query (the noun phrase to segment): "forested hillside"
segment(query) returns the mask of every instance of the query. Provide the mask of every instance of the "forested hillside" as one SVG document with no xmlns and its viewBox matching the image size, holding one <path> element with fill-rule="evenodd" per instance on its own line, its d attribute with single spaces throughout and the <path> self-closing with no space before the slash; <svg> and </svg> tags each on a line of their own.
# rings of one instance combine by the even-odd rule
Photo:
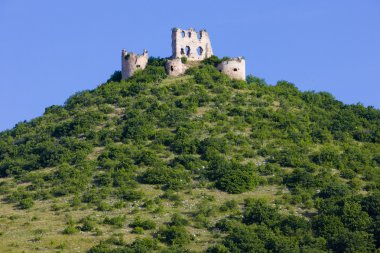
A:
<svg viewBox="0 0 380 253">
<path fill-rule="evenodd" d="M 380 110 L 362 105 L 345 105 L 326 92 L 301 92 L 291 83 L 282 80 L 270 86 L 262 79 L 248 75 L 247 81 L 233 81 L 214 67 L 220 60 L 214 56 L 187 71 L 186 75 L 174 78 L 166 76 L 163 66 L 164 59 L 151 58 L 147 68 L 125 81 L 120 81 L 120 72 L 116 72 L 108 81 L 93 90 L 80 92 L 69 98 L 63 106 L 53 106 L 46 108 L 44 115 L 30 121 L 17 124 L 13 129 L 0 133 L 0 252 L 205 252 L 214 253 L 239 252 L 374 252 L 380 245 Z"/>
</svg>

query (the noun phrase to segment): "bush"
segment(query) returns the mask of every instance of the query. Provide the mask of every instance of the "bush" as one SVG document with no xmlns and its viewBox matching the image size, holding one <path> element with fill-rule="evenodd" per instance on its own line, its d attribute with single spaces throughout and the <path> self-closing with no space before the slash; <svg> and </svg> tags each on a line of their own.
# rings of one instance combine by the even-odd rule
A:
<svg viewBox="0 0 380 253">
<path fill-rule="evenodd" d="M 144 229 L 141 227 L 134 227 L 131 232 L 131 233 L 136 234 L 144 234 Z"/>
<path fill-rule="evenodd" d="M 237 169 L 235 170 L 231 170 L 227 171 L 225 175 L 224 175 L 219 179 L 218 180 L 216 184 L 217 188 L 218 188 L 229 193 L 237 194 L 240 193 L 253 189 L 258 183 L 258 179 L 254 172 L 253 171 L 241 170 Z"/>
<path fill-rule="evenodd" d="M 243 214 L 243 222 L 246 224 L 261 224 L 263 223 L 269 225 L 275 224 L 279 221 L 280 217 L 276 208 L 271 206 L 264 201 L 265 200 L 246 199 L 245 202 L 245 210 Z"/>
<path fill-rule="evenodd" d="M 225 202 L 219 207 L 220 211 L 225 212 L 230 211 L 237 210 L 238 206 L 238 204 L 236 200 L 230 200 Z"/>
<path fill-rule="evenodd" d="M 68 235 L 76 233 L 79 231 L 77 227 L 76 228 L 73 224 L 69 224 L 63 231 L 63 234 L 67 234 Z"/>
<path fill-rule="evenodd" d="M 31 208 L 34 204 L 34 202 L 32 198 L 30 197 L 20 200 L 19 204 L 19 208 L 23 209 L 27 209 Z"/>
<path fill-rule="evenodd" d="M 112 225 L 117 227 L 122 228 L 124 225 L 126 220 L 126 216 L 125 215 L 123 216 L 116 216 L 111 218 L 107 217 L 104 219 L 103 223 L 106 224 Z"/>
<path fill-rule="evenodd" d="M 141 180 L 143 183 L 152 184 L 165 184 L 168 189 L 180 189 L 187 185 L 190 181 L 190 176 L 188 172 L 182 169 L 175 169 L 163 167 L 159 168 L 155 168 L 149 169 L 142 175 Z"/>
<path fill-rule="evenodd" d="M 81 220 L 82 226 L 80 228 L 81 231 L 92 231 L 96 228 L 97 224 L 95 219 L 90 216 L 88 216 L 86 217 Z"/>
<path fill-rule="evenodd" d="M 139 227 L 145 230 L 149 230 L 157 228 L 156 227 L 156 225 L 154 221 L 153 220 L 145 219 L 146 220 L 139 218 L 141 217 L 137 217 L 134 221 L 134 222 L 129 225 L 130 227 L 134 228 Z"/>
<path fill-rule="evenodd" d="M 170 226 L 185 226 L 189 224 L 189 221 L 185 218 L 183 217 L 179 214 L 175 213 L 175 215 L 174 213 L 171 219 Z"/>
<path fill-rule="evenodd" d="M 115 71 L 110 77 L 107 81 L 107 83 L 110 82 L 120 82 L 122 78 L 122 74 L 121 71 Z"/>
<path fill-rule="evenodd" d="M 214 245 L 216 246 L 209 247 L 206 252 L 207 253 L 228 253 L 230 252 L 227 247 L 226 247 L 223 245 Z"/>
<path fill-rule="evenodd" d="M 159 240 L 170 245 L 184 245 L 189 243 L 192 238 L 190 234 L 184 227 L 180 226 L 172 226 L 168 227 L 162 228 L 158 231 L 158 236 Z"/>
<path fill-rule="evenodd" d="M 141 191 L 132 190 L 123 188 L 120 188 L 118 192 L 119 197 L 125 200 L 129 201 L 133 201 L 140 200 L 144 197 L 144 193 Z"/>
<path fill-rule="evenodd" d="M 148 61 L 148 65 L 152 66 L 161 67 L 159 66 L 164 67 L 165 65 L 166 60 L 165 58 L 155 57 L 151 57 L 153 56 L 149 57 Z"/>
</svg>

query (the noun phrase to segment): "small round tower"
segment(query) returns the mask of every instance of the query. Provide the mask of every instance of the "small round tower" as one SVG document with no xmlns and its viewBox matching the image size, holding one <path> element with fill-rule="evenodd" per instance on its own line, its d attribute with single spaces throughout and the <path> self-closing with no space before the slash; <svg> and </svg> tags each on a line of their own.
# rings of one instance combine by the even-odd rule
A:
<svg viewBox="0 0 380 253">
<path fill-rule="evenodd" d="M 141 70 L 145 69 L 148 62 L 148 54 L 147 50 L 144 49 L 142 56 L 131 52 L 128 53 L 124 48 L 122 51 L 121 59 L 122 63 L 122 79 L 126 79 L 132 76 L 136 70 L 142 69 Z"/>
<path fill-rule="evenodd" d="M 230 78 L 238 80 L 245 80 L 246 78 L 245 63 L 245 59 L 242 57 L 238 57 L 236 58 L 232 58 L 222 62 L 218 64 L 217 68 L 220 72 L 224 73 L 230 77 Z"/>
</svg>

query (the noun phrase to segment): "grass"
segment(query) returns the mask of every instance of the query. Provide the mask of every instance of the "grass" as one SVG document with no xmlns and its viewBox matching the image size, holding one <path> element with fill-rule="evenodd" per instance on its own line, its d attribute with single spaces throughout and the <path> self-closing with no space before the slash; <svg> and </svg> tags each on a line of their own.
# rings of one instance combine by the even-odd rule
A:
<svg viewBox="0 0 380 253">
<path fill-rule="evenodd" d="M 4 252 L 85 252 L 90 248 L 113 234 L 121 234 L 124 241 L 128 243 L 133 242 L 136 238 L 151 235 L 155 231 L 144 231 L 143 235 L 134 234 L 128 225 L 138 216 L 144 219 L 151 219 L 156 223 L 157 229 L 169 222 L 173 213 L 179 213 L 189 220 L 190 224 L 187 228 L 194 238 L 189 247 L 197 251 L 205 250 L 214 239 L 212 233 L 205 228 L 197 228 L 194 215 L 197 211 L 200 203 L 208 202 L 212 207 L 217 208 L 227 200 L 235 200 L 241 204 L 245 198 L 265 198 L 272 201 L 276 198 L 276 193 L 279 189 L 272 186 L 262 186 L 253 191 L 235 195 L 225 193 L 215 189 L 200 189 L 184 190 L 177 193 L 179 201 L 173 201 L 162 197 L 164 192 L 156 186 L 141 184 L 140 188 L 145 194 L 145 199 L 134 203 L 129 203 L 125 208 L 108 211 L 98 211 L 93 207 L 83 204 L 78 208 L 70 207 L 68 198 L 42 201 L 37 201 L 33 207 L 27 210 L 20 210 L 15 205 L 0 201 L 0 249 Z M 98 233 L 94 231 L 86 232 L 81 231 L 68 235 L 63 233 L 70 218 L 76 226 L 80 226 L 80 219 L 91 215 L 96 220 Z M 126 214 L 126 222 L 121 228 L 103 223 L 104 217 L 112 217 Z M 225 216 L 227 213 L 217 213 L 212 217 L 213 223 Z M 151 205 L 144 205 L 144 202 Z"/>
</svg>

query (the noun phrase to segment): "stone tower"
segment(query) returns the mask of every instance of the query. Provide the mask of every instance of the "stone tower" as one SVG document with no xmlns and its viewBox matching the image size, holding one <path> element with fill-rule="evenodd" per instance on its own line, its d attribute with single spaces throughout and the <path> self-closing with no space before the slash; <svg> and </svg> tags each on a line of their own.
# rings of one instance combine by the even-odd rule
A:
<svg viewBox="0 0 380 253">
<path fill-rule="evenodd" d="M 245 59 L 242 57 L 238 57 L 236 58 L 232 58 L 222 62 L 218 64 L 217 68 L 220 72 L 224 73 L 230 77 L 230 78 L 240 80 L 245 80 L 246 78 L 245 63 Z"/>
<path fill-rule="evenodd" d="M 210 39 L 208 33 L 204 29 L 197 33 L 194 29 L 190 28 L 189 30 L 185 30 L 177 28 L 172 28 L 172 59 L 186 57 L 190 60 L 199 61 L 209 57 L 213 55 Z"/>
<path fill-rule="evenodd" d="M 136 70 L 141 69 L 141 70 L 145 69 L 148 62 L 148 54 L 147 50 L 144 50 L 142 55 L 139 55 L 131 52 L 129 53 L 124 49 L 123 48 L 121 57 L 122 65 L 122 79 L 126 79 L 132 76 Z"/>
</svg>

